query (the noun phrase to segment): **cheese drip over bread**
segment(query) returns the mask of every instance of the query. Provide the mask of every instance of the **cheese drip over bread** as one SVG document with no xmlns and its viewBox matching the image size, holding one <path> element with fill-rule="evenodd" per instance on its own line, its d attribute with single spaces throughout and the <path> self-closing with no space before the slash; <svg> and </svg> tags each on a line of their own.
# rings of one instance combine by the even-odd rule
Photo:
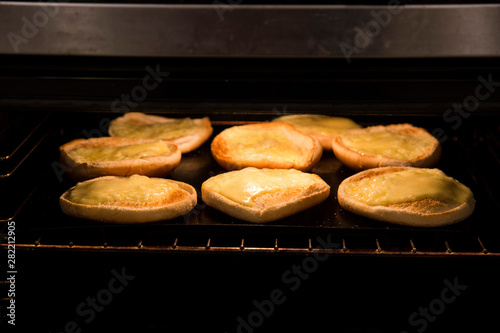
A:
<svg viewBox="0 0 500 333">
<path fill-rule="evenodd" d="M 361 154 L 373 156 L 380 155 L 390 158 L 401 160 L 412 160 L 421 156 L 427 152 L 429 148 L 435 144 L 435 140 L 431 137 L 427 138 L 419 137 L 393 132 L 389 130 L 380 130 L 371 132 L 367 131 L 363 133 L 358 132 L 353 134 L 348 132 L 341 135 L 343 144 L 348 148 Z"/>
<path fill-rule="evenodd" d="M 95 205 L 115 203 L 132 203 L 136 204 L 161 202 L 169 198 L 175 191 L 179 189 L 178 185 L 166 179 L 154 178 L 138 175 L 133 175 L 127 178 L 103 179 L 78 183 L 69 195 L 69 200 L 75 203 L 90 205 Z"/>
<path fill-rule="evenodd" d="M 301 160 L 302 156 L 301 152 L 296 148 L 292 148 L 295 144 L 286 134 L 275 129 L 258 129 L 260 130 L 248 129 L 239 127 L 227 132 L 227 144 L 230 151 L 241 160 L 253 160 L 270 159 L 281 162 L 290 162 L 295 163 Z"/>
<path fill-rule="evenodd" d="M 315 175 L 306 173 L 293 169 L 260 169 L 249 167 L 241 170 L 230 172 L 218 175 L 207 180 L 207 184 L 216 192 L 230 200 L 245 206 L 254 206 L 254 200 L 260 196 L 269 193 L 277 193 L 294 188 L 308 186 L 318 181 Z"/>
<path fill-rule="evenodd" d="M 347 183 L 345 187 L 346 194 L 353 199 L 370 206 L 387 206 L 407 202 L 412 202 L 422 200 L 428 198 L 438 200 L 449 200 L 461 204 L 471 199 L 474 196 L 469 188 L 452 178 L 448 176 L 438 169 L 420 169 L 416 168 L 397 172 L 387 173 L 370 177 L 366 177 L 358 181 Z"/>
<path fill-rule="evenodd" d="M 108 161 L 116 161 L 161 155 L 172 151 L 171 146 L 162 141 L 156 141 L 147 143 L 135 144 L 120 146 L 113 146 L 91 147 L 90 148 L 82 147 L 76 148 L 69 151 L 68 154 L 78 163 Z"/>
<path fill-rule="evenodd" d="M 135 137 L 140 138 L 163 139 L 167 140 L 189 135 L 193 134 L 203 129 L 201 125 L 196 124 L 191 118 L 184 118 L 180 119 L 176 119 L 172 121 L 152 124 L 137 124 L 121 121 L 117 121 L 112 123 L 114 135 L 120 137 Z"/>
</svg>

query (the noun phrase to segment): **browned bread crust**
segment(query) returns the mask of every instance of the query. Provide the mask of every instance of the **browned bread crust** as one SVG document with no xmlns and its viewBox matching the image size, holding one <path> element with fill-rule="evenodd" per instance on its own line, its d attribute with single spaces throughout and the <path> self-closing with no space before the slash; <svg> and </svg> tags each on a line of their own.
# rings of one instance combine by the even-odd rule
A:
<svg viewBox="0 0 500 333">
<path fill-rule="evenodd" d="M 264 194 L 256 198 L 252 206 L 246 206 L 231 200 L 214 190 L 212 183 L 217 181 L 216 176 L 204 182 L 201 189 L 202 193 L 202 200 L 208 205 L 229 215 L 242 220 L 257 223 L 264 223 L 277 220 L 297 213 L 319 204 L 329 196 L 331 187 L 318 176 L 313 173 L 313 180 L 306 186 L 283 189 Z M 241 171 L 230 171 L 229 173 L 236 173 Z"/>
<path fill-rule="evenodd" d="M 168 199 L 161 202 L 151 203 L 125 203 L 116 202 L 111 204 L 91 205 L 76 203 L 69 200 L 70 193 L 75 187 L 70 188 L 59 198 L 60 206 L 63 212 L 68 215 L 73 217 L 111 223 L 122 223 L 126 224 L 154 222 L 164 220 L 172 219 L 186 214 L 196 206 L 197 202 L 197 197 L 196 190 L 190 185 L 182 182 L 171 180 L 167 180 L 178 185 L 181 188 L 167 198 Z M 88 180 L 87 182 L 118 178 L 114 176 L 106 176 Z"/>
<path fill-rule="evenodd" d="M 346 184 L 359 181 L 364 178 L 371 177 L 382 174 L 401 171 L 411 169 L 411 167 L 382 167 L 363 171 L 345 179 L 339 186 L 337 195 L 339 203 L 345 210 L 370 218 L 377 220 L 401 225 L 419 227 L 438 227 L 452 224 L 463 220 L 473 213 L 475 202 L 473 198 L 461 204 L 455 202 L 450 200 L 439 200 L 428 198 L 421 200 L 385 206 L 373 206 L 367 205 L 351 197 L 346 193 L 345 188 Z"/>
<path fill-rule="evenodd" d="M 293 168 L 303 171 L 310 171 L 319 161 L 322 154 L 322 147 L 318 140 L 311 136 L 303 133 L 297 130 L 290 124 L 277 122 L 271 123 L 262 123 L 236 126 L 226 129 L 216 136 L 212 142 L 211 147 L 212 154 L 215 159 L 221 166 L 227 170 L 235 170 L 242 169 L 246 167 L 288 169 Z M 245 153 L 240 154 L 232 148 L 237 144 L 234 137 L 236 137 L 243 142 L 250 136 L 257 135 L 259 131 L 270 131 L 285 136 L 291 143 L 288 148 L 299 154 L 299 158 L 293 161 L 284 161 L 271 155 L 259 158 L 245 156 Z M 269 151 L 276 149 L 271 145 Z"/>
<path fill-rule="evenodd" d="M 183 154 L 193 151 L 203 144 L 211 135 L 213 131 L 210 120 L 207 116 L 202 118 L 192 119 L 195 124 L 199 125 L 199 129 L 196 133 L 182 136 L 170 139 L 163 139 L 163 140 L 177 145 Z M 114 129 L 114 125 L 119 122 L 125 122 L 130 124 L 147 125 L 158 123 L 167 123 L 177 120 L 175 119 L 135 112 L 130 112 L 111 121 L 109 128 L 109 132 L 110 136 L 119 136 Z"/>
<path fill-rule="evenodd" d="M 374 126 L 361 129 L 354 129 L 337 136 L 332 142 L 332 146 L 335 156 L 344 164 L 353 170 L 358 171 L 373 168 L 388 166 L 402 166 L 425 167 L 432 167 L 436 165 L 441 156 L 441 146 L 437 139 L 436 139 L 424 129 L 407 124 L 394 124 L 396 125 L 378 126 Z M 393 132 L 411 136 L 418 138 L 424 138 L 427 140 L 432 141 L 425 153 L 418 157 L 410 160 L 402 160 L 388 157 L 381 155 L 365 155 L 357 152 L 346 147 L 343 141 L 343 135 L 350 134 L 361 134 L 369 132 L 378 132 L 376 131 L 388 130 Z"/>
<path fill-rule="evenodd" d="M 103 138 L 77 139 L 60 146 L 60 156 L 61 162 L 69 167 L 71 171 L 67 173 L 73 180 L 80 181 L 97 177 L 109 175 L 118 176 L 129 176 L 134 174 L 138 174 L 153 177 L 163 177 L 169 174 L 180 163 L 181 157 L 181 152 L 174 144 L 168 143 L 169 152 L 160 155 L 114 161 L 81 162 L 77 161 L 69 155 L 69 151 L 76 148 L 91 148 L 107 146 L 112 147 L 131 145 L 159 141 L 152 139 L 126 138 L 110 137 L 101 137 Z"/>
<path fill-rule="evenodd" d="M 332 150 L 332 140 L 338 135 L 330 135 L 319 132 L 316 130 L 312 130 L 307 127 L 303 128 L 300 126 L 296 126 L 294 123 L 299 121 L 302 119 L 308 119 L 308 117 L 318 117 L 318 120 L 314 121 L 320 121 L 323 119 L 337 119 L 341 121 L 344 120 L 351 120 L 343 117 L 333 117 L 321 115 L 313 115 L 306 114 L 302 115 L 287 115 L 279 117 L 273 120 L 275 122 L 285 122 L 289 123 L 291 121 L 288 119 L 293 119 L 293 123 L 291 123 L 293 125 L 299 130 L 312 136 L 319 140 L 324 150 Z M 351 126 L 356 126 L 354 122 L 351 123 L 349 128 L 354 128 Z M 343 131 L 339 127 L 338 132 Z"/>
</svg>

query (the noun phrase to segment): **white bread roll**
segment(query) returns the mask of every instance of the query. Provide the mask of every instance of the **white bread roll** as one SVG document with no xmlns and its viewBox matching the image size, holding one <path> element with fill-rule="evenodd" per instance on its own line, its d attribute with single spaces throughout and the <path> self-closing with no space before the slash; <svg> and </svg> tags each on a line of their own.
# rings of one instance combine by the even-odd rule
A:
<svg viewBox="0 0 500 333">
<path fill-rule="evenodd" d="M 425 130 L 421 128 L 415 127 L 410 124 L 395 124 L 384 126 L 374 126 L 361 129 L 355 129 L 347 131 L 339 135 L 333 140 L 332 145 L 335 156 L 344 164 L 353 170 L 358 171 L 373 168 L 387 166 L 399 166 L 432 167 L 436 165 L 441 156 L 441 146 L 436 138 L 435 138 Z"/>
<path fill-rule="evenodd" d="M 285 122 L 290 124 L 300 131 L 311 135 L 319 140 L 324 150 L 332 150 L 332 140 L 338 135 L 348 130 L 353 129 L 360 128 L 361 126 L 357 124 L 349 118 L 339 117 L 333 117 L 324 115 L 308 114 L 302 114 L 300 115 L 287 115 L 279 117 L 273 120 L 273 122 Z"/>
<path fill-rule="evenodd" d="M 108 176 L 96 178 L 79 183 L 64 193 L 60 198 L 60 207 L 65 214 L 74 217 L 112 223 L 144 223 L 172 219 L 185 214 L 194 208 L 197 202 L 196 190 L 191 186 L 185 183 L 167 179 L 149 177 L 137 175 L 133 175 L 129 177 L 122 177 Z"/>
<path fill-rule="evenodd" d="M 318 140 L 309 135 L 299 131 L 288 123 L 270 122 L 230 127 L 224 130 L 215 137 L 211 145 L 212 155 L 221 166 L 227 170 L 235 170 L 247 167 L 287 169 L 294 168 L 303 171 L 310 171 L 319 161 L 322 154 L 322 147 Z"/>
<path fill-rule="evenodd" d="M 317 175 L 306 173 L 293 169 L 259 169 L 250 167 L 241 170 L 224 173 L 210 178 L 202 184 L 202 199 L 207 205 L 236 218 L 255 223 L 263 223 L 277 220 L 294 214 L 314 206 L 325 200 L 329 195 L 331 187 Z"/>
<path fill-rule="evenodd" d="M 72 170 L 67 174 L 74 180 L 79 181 L 97 177 L 109 175 L 118 176 L 129 176 L 135 174 L 139 174 L 154 177 L 163 177 L 167 175 L 180 163 L 181 157 L 181 153 L 176 145 L 159 140 L 131 138 L 100 137 L 102 138 L 81 139 L 77 139 L 60 146 L 60 158 L 62 163 L 68 166 Z"/>
<path fill-rule="evenodd" d="M 469 188 L 436 169 L 405 167 L 383 167 L 363 171 L 345 179 L 340 185 L 337 193 L 339 204 L 348 211 L 373 219 L 401 225 L 417 227 L 435 227 L 449 225 L 463 220 L 473 213 L 475 201 L 472 193 Z"/>
<path fill-rule="evenodd" d="M 211 135 L 213 131 L 210 121 L 208 117 L 194 119 L 188 118 L 177 119 L 151 115 L 135 112 L 130 112 L 111 121 L 109 128 L 109 135 L 115 137 L 135 137 L 151 139 L 160 139 L 177 145 L 183 154 L 193 151 L 204 143 Z"/>
</svg>

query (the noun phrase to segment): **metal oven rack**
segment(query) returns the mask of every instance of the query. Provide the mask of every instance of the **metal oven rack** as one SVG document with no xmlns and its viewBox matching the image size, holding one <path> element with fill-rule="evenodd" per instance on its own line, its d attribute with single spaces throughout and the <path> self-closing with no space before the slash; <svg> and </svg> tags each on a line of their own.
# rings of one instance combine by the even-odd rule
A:
<svg viewBox="0 0 500 333">
<path fill-rule="evenodd" d="M 237 253 L 266 254 L 274 253 L 287 254 L 296 254 L 309 255 L 317 253 L 321 254 L 348 255 L 358 255 L 367 256 L 371 255 L 388 256 L 404 256 L 451 257 L 490 256 L 496 257 L 500 256 L 500 252 L 492 252 L 487 249 L 479 236 L 475 245 L 478 250 L 474 252 L 470 251 L 468 252 L 460 250 L 454 251 L 451 247 L 449 241 L 445 240 L 441 246 L 442 250 L 420 250 L 412 239 L 408 239 L 407 250 L 401 249 L 386 249 L 377 237 L 375 238 L 373 248 L 352 248 L 348 247 L 349 241 L 345 238 L 341 238 L 341 243 L 334 243 L 340 247 L 328 249 L 313 247 L 313 239 L 309 237 L 304 247 L 281 247 L 278 238 L 275 238 L 274 243 L 267 246 L 245 246 L 245 238 L 242 238 L 239 246 L 230 246 L 212 245 L 212 239 L 209 237 L 204 245 L 188 244 L 184 243 L 183 240 L 176 237 L 171 245 L 166 246 L 148 245 L 141 240 L 135 245 L 109 245 L 106 241 L 101 245 L 94 245 L 76 244 L 72 240 L 65 244 L 44 244 L 41 236 L 32 244 L 17 244 L 16 248 L 23 250 L 55 250 L 78 251 L 139 252 L 137 253 L 158 252 L 165 253 L 176 252 Z M 182 243 L 186 245 L 178 245 Z"/>
</svg>

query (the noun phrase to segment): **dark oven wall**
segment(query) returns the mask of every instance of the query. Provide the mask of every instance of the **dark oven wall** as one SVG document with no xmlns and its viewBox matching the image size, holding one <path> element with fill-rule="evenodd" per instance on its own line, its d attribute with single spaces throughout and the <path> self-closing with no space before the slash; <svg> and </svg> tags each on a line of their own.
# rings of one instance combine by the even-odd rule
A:
<svg viewBox="0 0 500 333">
<path fill-rule="evenodd" d="M 252 114 L 268 117 L 281 113 L 302 112 L 354 115 L 402 115 L 435 116 L 441 119 L 445 127 L 454 129 L 460 122 L 455 115 L 465 120 L 475 114 L 496 115 L 499 101 L 498 91 L 500 73 L 497 58 L 418 58 L 356 59 L 348 64 L 345 59 L 299 58 L 178 58 L 43 56 L 19 56 L 4 55 L 0 65 L 1 95 L 3 108 L 54 111 L 114 112 L 147 111 L 184 114 L 209 113 L 215 116 L 246 117 Z"/>
</svg>

